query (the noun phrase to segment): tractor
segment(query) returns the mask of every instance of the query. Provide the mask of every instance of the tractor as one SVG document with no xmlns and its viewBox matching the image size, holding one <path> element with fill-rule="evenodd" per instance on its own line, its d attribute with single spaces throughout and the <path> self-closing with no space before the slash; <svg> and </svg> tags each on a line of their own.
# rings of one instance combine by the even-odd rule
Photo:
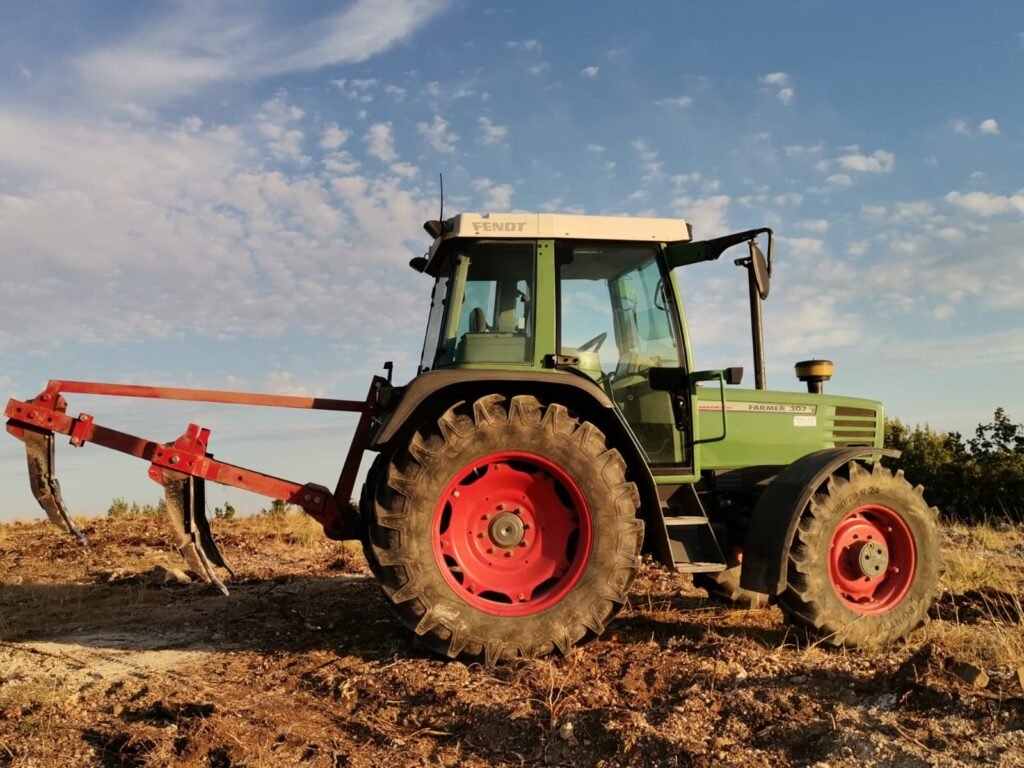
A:
<svg viewBox="0 0 1024 768">
<path fill-rule="evenodd" d="M 761 308 L 769 293 L 774 247 L 773 230 L 764 227 L 695 242 L 690 225 L 677 219 L 514 213 L 460 215 L 424 224 L 433 244 L 409 265 L 434 283 L 418 373 L 402 387 L 393 382 L 390 362 L 361 401 L 57 380 L 31 400 L 7 403 L 8 431 L 25 443 L 33 493 L 50 519 L 85 542 L 64 504 L 54 469 L 54 434 L 68 434 L 74 447 L 93 443 L 144 458 L 152 478 L 164 486 L 175 545 L 195 574 L 228 593 L 220 569 L 232 570 L 215 543 L 206 515 L 206 479 L 295 503 L 322 524 L 328 538 L 361 541 L 367 560 L 397 620 L 442 656 L 496 661 L 568 651 L 588 638 L 600 635 L 624 604 L 645 553 L 671 571 L 689 573 L 712 597 L 742 606 L 779 605 L 785 620 L 832 646 L 863 647 L 897 642 L 924 622 L 937 593 L 941 566 L 937 512 L 925 502 L 922 489 L 882 465 L 884 418 L 881 403 L 822 393 L 834 370 L 828 360 L 804 360 L 795 365 L 806 392 L 767 390 Z M 357 412 L 360 418 L 337 487 L 293 482 L 219 461 L 208 450 L 210 431 L 192 423 L 172 442 L 156 442 L 99 426 L 90 414 L 68 415 L 65 394 L 80 393 Z M 682 270 L 716 259 L 733 246 L 747 246 L 735 263 L 745 271 L 749 292 L 755 387 L 741 389 L 742 367 L 702 371 L 694 363 L 678 278 Z M 365 452 L 375 452 L 357 503 L 350 500 Z"/>
</svg>

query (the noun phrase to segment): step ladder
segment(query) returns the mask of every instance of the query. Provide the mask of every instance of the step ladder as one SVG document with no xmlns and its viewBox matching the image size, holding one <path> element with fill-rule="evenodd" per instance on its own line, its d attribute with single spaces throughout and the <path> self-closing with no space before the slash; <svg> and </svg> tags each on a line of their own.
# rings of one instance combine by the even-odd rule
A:
<svg viewBox="0 0 1024 768">
<path fill-rule="evenodd" d="M 677 571 L 687 573 L 704 573 L 719 572 L 726 569 L 725 559 L 714 530 L 695 489 L 691 486 L 682 486 L 672 495 L 671 502 L 662 501 L 662 512 L 674 564 Z"/>
</svg>

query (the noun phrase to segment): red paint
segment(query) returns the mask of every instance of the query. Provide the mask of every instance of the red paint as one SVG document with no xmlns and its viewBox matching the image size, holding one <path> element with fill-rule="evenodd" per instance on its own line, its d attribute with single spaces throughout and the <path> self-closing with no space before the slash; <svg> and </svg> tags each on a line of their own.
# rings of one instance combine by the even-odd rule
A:
<svg viewBox="0 0 1024 768">
<path fill-rule="evenodd" d="M 432 521 L 432 538 L 435 561 L 448 583 L 467 603 L 498 616 L 523 616 L 538 613 L 562 600 L 580 580 L 592 549 L 592 520 L 589 506 L 578 484 L 560 466 L 537 454 L 519 451 L 503 451 L 485 455 L 460 470 L 441 495 Z M 514 546 L 501 546 L 493 537 L 494 525 L 504 520 L 523 532 Z"/>
<path fill-rule="evenodd" d="M 832 585 L 836 593 L 847 607 L 860 614 L 877 615 L 893 609 L 904 597 L 912 584 L 916 570 L 916 548 L 912 532 L 901 516 L 890 508 L 877 504 L 859 506 L 847 514 L 838 524 L 832 536 L 829 554 L 829 572 Z M 888 565 L 881 574 L 871 577 L 865 576 L 859 564 L 860 549 L 869 544 L 878 544 L 888 553 Z"/>
</svg>

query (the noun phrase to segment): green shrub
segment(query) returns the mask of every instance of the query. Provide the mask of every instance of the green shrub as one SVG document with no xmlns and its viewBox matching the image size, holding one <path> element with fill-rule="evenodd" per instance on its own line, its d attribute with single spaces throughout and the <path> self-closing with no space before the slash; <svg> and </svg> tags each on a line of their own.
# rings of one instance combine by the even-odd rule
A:
<svg viewBox="0 0 1024 768">
<path fill-rule="evenodd" d="M 911 482 L 924 484 L 928 502 L 939 507 L 945 517 L 971 523 L 1005 520 L 1020 522 L 1024 513 L 1024 425 L 1013 423 L 1002 408 L 997 408 L 992 423 L 978 425 L 972 438 L 965 439 L 958 433 L 942 433 L 931 430 L 928 426 L 911 428 L 898 420 L 886 420 L 885 445 L 904 452 L 899 460 L 887 462 L 898 468 L 902 468 Z"/>
<path fill-rule="evenodd" d="M 234 518 L 236 514 L 236 510 L 230 502 L 225 502 L 223 507 L 214 507 L 214 515 L 215 519 L 221 519 L 225 520 Z"/>
</svg>

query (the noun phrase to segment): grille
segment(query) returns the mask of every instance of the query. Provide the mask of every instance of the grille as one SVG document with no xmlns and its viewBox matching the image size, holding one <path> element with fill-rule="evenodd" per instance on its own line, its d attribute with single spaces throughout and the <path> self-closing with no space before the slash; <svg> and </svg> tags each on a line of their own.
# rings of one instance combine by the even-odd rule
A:
<svg viewBox="0 0 1024 768">
<path fill-rule="evenodd" d="M 829 425 L 829 436 L 834 447 L 860 446 L 874 446 L 877 433 L 877 412 L 872 409 L 843 406 L 837 406 Z"/>
</svg>

